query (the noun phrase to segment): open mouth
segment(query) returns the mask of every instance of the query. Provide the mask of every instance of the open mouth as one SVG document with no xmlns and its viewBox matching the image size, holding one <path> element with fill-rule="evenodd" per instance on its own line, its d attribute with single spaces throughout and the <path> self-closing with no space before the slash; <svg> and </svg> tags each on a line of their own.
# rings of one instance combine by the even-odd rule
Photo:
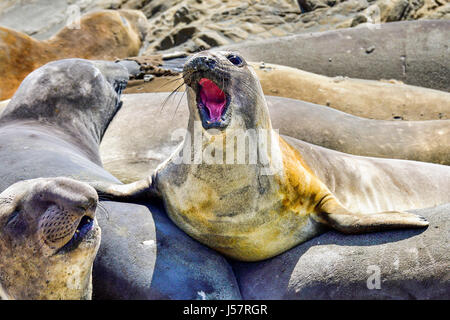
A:
<svg viewBox="0 0 450 320">
<path fill-rule="evenodd" d="M 73 237 L 69 240 L 70 241 L 57 251 L 59 252 L 63 251 L 64 252 L 70 251 L 76 249 L 78 246 L 93 228 L 94 223 L 94 219 L 90 217 L 85 215 L 81 219 L 75 231 Z"/>
<path fill-rule="evenodd" d="M 229 103 L 229 100 L 225 92 L 220 89 L 212 80 L 205 78 L 201 78 L 198 83 L 197 103 L 200 114 L 205 128 L 218 128 L 222 127 L 226 125 L 226 115 Z"/>
</svg>

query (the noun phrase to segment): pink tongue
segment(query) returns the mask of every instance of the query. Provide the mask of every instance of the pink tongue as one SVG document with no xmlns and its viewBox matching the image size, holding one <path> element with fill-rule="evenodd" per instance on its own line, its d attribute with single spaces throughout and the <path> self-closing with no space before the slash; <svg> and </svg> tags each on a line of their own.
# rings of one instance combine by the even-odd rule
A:
<svg viewBox="0 0 450 320">
<path fill-rule="evenodd" d="M 212 81 L 203 77 L 199 82 L 200 87 L 201 85 L 200 93 L 200 97 L 203 104 L 209 111 L 210 119 L 213 121 L 217 121 L 221 118 L 222 114 L 226 101 L 225 95 L 223 91 Z"/>
</svg>

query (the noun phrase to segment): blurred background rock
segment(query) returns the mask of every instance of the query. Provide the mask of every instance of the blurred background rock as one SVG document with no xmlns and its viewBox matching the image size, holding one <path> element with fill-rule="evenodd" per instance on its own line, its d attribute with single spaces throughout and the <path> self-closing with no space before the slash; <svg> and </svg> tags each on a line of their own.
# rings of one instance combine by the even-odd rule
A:
<svg viewBox="0 0 450 320">
<path fill-rule="evenodd" d="M 194 52 L 217 46 L 239 42 L 243 40 L 257 40 L 306 32 L 312 32 L 351 27 L 368 22 L 386 22 L 422 19 L 450 19 L 450 2 L 446 0 L 1 0 L 0 5 L 0 25 L 25 33 L 39 40 L 48 39 L 66 25 L 69 17 L 77 14 L 76 9 L 82 14 L 101 9 L 134 9 L 141 10 L 147 18 L 149 23 L 147 35 L 141 49 L 141 54 L 151 54 L 157 52 L 183 51 Z"/>
</svg>

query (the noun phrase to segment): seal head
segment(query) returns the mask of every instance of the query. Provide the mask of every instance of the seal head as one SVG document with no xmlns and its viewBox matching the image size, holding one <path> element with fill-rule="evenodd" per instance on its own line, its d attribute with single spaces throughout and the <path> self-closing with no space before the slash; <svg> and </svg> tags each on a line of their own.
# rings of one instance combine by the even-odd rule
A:
<svg viewBox="0 0 450 320">
<path fill-rule="evenodd" d="M 22 83 L 0 118 L 0 124 L 11 124 L 36 122 L 58 128 L 79 145 L 87 153 L 89 158 L 97 164 L 101 164 L 97 149 L 103 135 L 108 125 L 120 107 L 120 95 L 128 80 L 128 72 L 126 68 L 116 63 L 105 61 L 91 61 L 80 59 L 65 59 L 49 63 L 29 74 Z"/>
<path fill-rule="evenodd" d="M 228 128 L 253 129 L 260 126 L 271 127 L 266 103 L 264 99 L 261 86 L 253 70 L 239 54 L 234 52 L 206 52 L 195 54 L 184 66 L 183 77 L 188 87 L 187 94 L 191 117 L 190 120 L 201 121 L 202 125 L 205 130 L 213 128 L 221 130 Z M 254 122 L 258 118 L 261 122 Z"/>
<path fill-rule="evenodd" d="M 98 199 L 95 189 L 86 184 L 67 178 L 41 178 L 22 181 L 13 185 L 0 194 L 0 291 L 2 298 L 11 299 L 90 299 L 92 294 L 91 274 L 93 262 L 100 243 L 101 233 L 95 218 Z"/>
</svg>

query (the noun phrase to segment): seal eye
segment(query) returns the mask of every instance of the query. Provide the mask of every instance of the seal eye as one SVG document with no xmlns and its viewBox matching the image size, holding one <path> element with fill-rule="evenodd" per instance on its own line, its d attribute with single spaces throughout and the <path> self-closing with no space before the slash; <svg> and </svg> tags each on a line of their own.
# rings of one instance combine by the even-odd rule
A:
<svg viewBox="0 0 450 320">
<path fill-rule="evenodd" d="M 238 56 L 234 54 L 230 54 L 232 55 L 227 56 L 227 59 L 232 63 L 237 66 L 241 65 L 243 62 L 243 60 Z"/>
</svg>

